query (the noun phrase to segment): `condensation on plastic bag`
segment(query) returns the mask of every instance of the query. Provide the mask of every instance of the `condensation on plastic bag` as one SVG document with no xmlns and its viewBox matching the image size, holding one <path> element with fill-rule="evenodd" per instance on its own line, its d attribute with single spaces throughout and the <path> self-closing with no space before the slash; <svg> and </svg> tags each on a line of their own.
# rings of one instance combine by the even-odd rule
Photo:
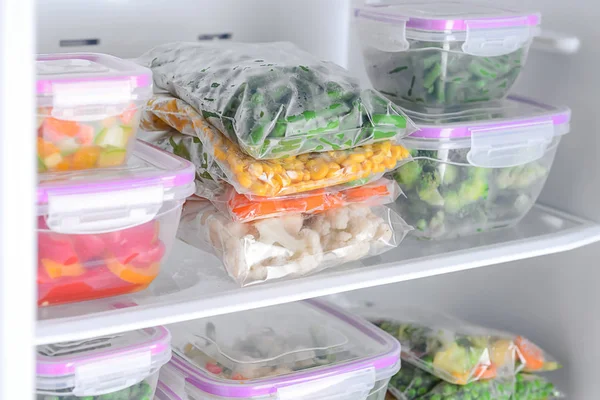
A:
<svg viewBox="0 0 600 400">
<path fill-rule="evenodd" d="M 297 214 L 315 214 L 339 208 L 352 204 L 361 204 L 369 206 L 374 206 L 392 203 L 397 199 L 401 192 L 397 182 L 384 178 L 382 178 L 374 182 L 358 187 L 341 189 L 337 187 L 317 190 L 295 195 L 272 198 L 263 198 L 255 196 L 248 196 L 239 194 L 231 187 L 225 190 L 222 196 L 210 199 L 219 210 L 227 212 L 235 222 L 249 222 L 255 220 Z"/>
<path fill-rule="evenodd" d="M 561 367 L 558 363 L 551 361 L 550 356 L 534 344 L 521 336 L 481 327 L 444 315 L 405 307 L 390 310 L 376 309 L 356 310 L 372 322 L 398 339 L 402 345 L 402 359 L 448 382 L 459 385 L 464 385 L 474 381 L 493 379 L 509 382 L 520 371 L 533 372 L 553 370 Z"/>
<path fill-rule="evenodd" d="M 242 286 L 285 277 L 297 277 L 366 257 L 380 254 L 394 248 L 400 243 L 411 228 L 392 210 L 384 206 L 371 207 L 359 205 L 352 205 L 310 216 L 294 215 L 259 220 L 247 223 L 234 222 L 226 215 L 207 202 L 187 201 L 178 233 L 180 239 L 191 245 L 216 254 L 222 261 L 228 274 Z"/>
<path fill-rule="evenodd" d="M 386 171 L 390 171 L 411 160 L 409 151 L 399 144 L 386 141 L 346 150 L 304 154 L 276 160 L 256 160 L 242 152 L 237 145 L 219 132 L 188 104 L 181 100 L 167 95 L 159 95 L 149 101 L 146 112 L 142 118 L 142 127 L 146 130 L 164 130 L 164 123 L 181 133 L 199 138 L 203 145 L 203 151 L 219 165 L 225 180 L 233 186 L 238 193 L 266 197 L 276 197 L 309 191 L 344 184 L 351 186 L 361 185 L 381 178 Z"/>
<path fill-rule="evenodd" d="M 351 77 L 346 70 L 332 63 L 321 61 L 292 44 L 282 42 L 253 44 L 220 42 L 216 43 L 174 43 L 158 46 L 138 59 L 139 63 L 152 69 L 155 86 L 189 103 L 214 126 L 231 140 L 239 144 L 242 151 L 256 159 L 272 159 L 313 152 L 347 149 L 386 140 L 395 140 L 413 132 L 416 128 L 399 108 L 373 89 L 361 90 L 357 80 Z"/>
</svg>

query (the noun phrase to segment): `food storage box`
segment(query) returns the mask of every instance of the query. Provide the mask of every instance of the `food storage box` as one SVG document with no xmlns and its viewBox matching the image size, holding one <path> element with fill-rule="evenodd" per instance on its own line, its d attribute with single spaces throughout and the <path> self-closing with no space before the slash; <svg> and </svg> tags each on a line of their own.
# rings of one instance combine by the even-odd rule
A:
<svg viewBox="0 0 600 400">
<path fill-rule="evenodd" d="M 191 163 L 141 142 L 136 142 L 133 155 L 126 165 L 117 168 L 68 172 L 57 176 L 53 174 L 40 176 L 37 193 L 38 215 L 38 304 L 42 306 L 86 300 L 134 292 L 146 288 L 158 274 L 161 264 L 174 240 L 184 199 L 194 192 L 194 168 Z"/>
<path fill-rule="evenodd" d="M 104 54 L 82 53 L 74 54 L 53 54 L 37 56 L 37 138 L 38 172 L 76 170 L 103 167 L 111 167 L 123 164 L 132 149 L 141 113 L 141 107 L 152 94 L 152 75 L 150 70 L 134 63 Z"/>
<path fill-rule="evenodd" d="M 159 370 L 171 357 L 170 334 L 164 327 L 156 327 L 81 341 L 68 342 L 46 345 L 37 347 L 36 384 L 36 400 L 152 400 L 157 385 Z"/>
<path fill-rule="evenodd" d="M 181 398 L 192 400 L 245 399 L 313 400 L 384 400 L 389 378 L 399 370 L 400 344 L 389 335 L 366 322 L 326 303 L 312 300 L 230 314 L 179 324 L 172 327 L 175 356 L 169 365 L 178 373 L 169 373 L 165 381 L 161 371 L 161 380 Z"/>
<path fill-rule="evenodd" d="M 364 7 L 355 11 L 363 48 L 364 59 L 368 75 L 374 87 L 398 103 L 412 109 L 421 106 L 425 108 L 444 108 L 505 98 L 524 65 L 532 39 L 538 34 L 541 17 L 538 13 L 516 11 L 499 5 L 457 0 L 431 0 L 390 5 Z"/>
<path fill-rule="evenodd" d="M 570 110 L 565 107 L 554 107 L 537 103 L 526 99 L 513 97 L 493 105 L 483 106 L 460 112 L 436 115 L 412 113 L 413 117 L 421 129 L 403 142 L 416 160 L 399 168 L 394 175 L 407 197 L 397 199 L 401 215 L 417 229 L 412 232 L 428 238 L 445 238 L 465 235 L 515 224 L 529 211 L 538 197 L 546 180 L 561 138 L 570 128 Z"/>
</svg>

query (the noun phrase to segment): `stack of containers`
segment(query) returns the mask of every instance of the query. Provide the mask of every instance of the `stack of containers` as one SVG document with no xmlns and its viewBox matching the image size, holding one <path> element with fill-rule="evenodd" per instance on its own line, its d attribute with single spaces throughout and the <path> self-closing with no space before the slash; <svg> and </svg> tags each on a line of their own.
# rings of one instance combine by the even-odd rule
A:
<svg viewBox="0 0 600 400">
<path fill-rule="evenodd" d="M 562 397 L 551 382 L 536 373 L 552 371 L 561 367 L 549 354 L 524 337 L 471 324 L 446 315 L 404 307 L 374 308 L 355 310 L 400 341 L 402 348 L 402 369 L 390 380 L 389 391 L 398 400 L 448 400 L 452 399 L 545 400 Z"/>
<path fill-rule="evenodd" d="M 521 220 L 534 204 L 546 180 L 561 136 L 569 132 L 570 110 L 565 107 L 555 107 L 520 98 L 505 99 L 524 65 L 531 42 L 539 32 L 540 14 L 506 9 L 489 3 L 432 0 L 397 4 L 380 3 L 355 10 L 355 15 L 363 46 L 365 65 L 373 86 L 405 109 L 419 129 L 403 142 L 416 160 L 401 167 L 395 175 L 407 197 L 398 200 L 403 216 L 418 229 L 414 230 L 420 237 L 441 238 L 455 237 L 512 225 Z"/>
<path fill-rule="evenodd" d="M 141 123 L 144 130 L 160 134 L 144 136 L 151 143 L 191 160 L 196 165 L 197 195 L 211 201 L 213 206 L 201 203 L 189 206 L 180 230 L 183 241 L 211 251 L 220 256 L 229 275 L 242 285 L 306 273 L 379 253 L 396 246 L 408 228 L 398 215 L 382 205 L 394 201 L 400 192 L 395 182 L 381 177 L 409 159 L 409 152 L 396 141 L 414 131 L 410 121 L 400 109 L 376 91 L 363 89 L 340 67 L 317 59 L 289 43 L 246 44 L 238 43 L 215 44 L 175 43 L 157 47 L 141 57 L 138 62 L 152 69 L 156 89 L 168 92 L 156 96 L 149 101 Z"/>
<path fill-rule="evenodd" d="M 161 326 L 109 336 L 95 338 L 85 341 L 66 342 L 36 347 L 37 362 L 36 367 L 36 400 L 152 400 L 157 386 L 160 368 L 171 359 L 171 339 L 169 331 Z"/>
<path fill-rule="evenodd" d="M 324 302 L 311 300 L 230 314 L 175 325 L 170 328 L 173 334 L 173 360 L 161 370 L 158 397 L 162 400 L 226 400 L 243 399 L 264 400 L 268 399 L 297 400 L 384 400 L 390 376 L 398 372 L 400 365 L 400 344 L 391 336 L 365 321 Z"/>
<path fill-rule="evenodd" d="M 80 301 L 129 293 L 146 288 L 159 273 L 160 266 L 175 238 L 184 199 L 194 192 L 194 171 L 193 164 L 134 139 L 142 112 L 140 106 L 146 103 L 152 92 L 151 72 L 133 63 L 102 54 L 38 55 L 37 65 L 38 123 L 38 183 L 37 194 L 38 216 L 38 305 L 45 306 Z"/>
</svg>

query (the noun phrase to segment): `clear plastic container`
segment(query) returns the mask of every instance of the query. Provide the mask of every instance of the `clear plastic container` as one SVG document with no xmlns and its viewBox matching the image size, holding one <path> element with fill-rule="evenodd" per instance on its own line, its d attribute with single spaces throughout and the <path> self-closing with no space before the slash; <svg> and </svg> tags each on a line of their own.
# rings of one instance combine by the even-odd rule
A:
<svg viewBox="0 0 600 400">
<path fill-rule="evenodd" d="M 138 141 L 132 156 L 125 166 L 99 170 L 78 171 L 40 175 L 37 194 L 38 210 L 38 304 L 44 306 L 99 298 L 134 292 L 146 288 L 158 274 L 161 262 L 165 257 L 175 238 L 184 199 L 194 192 L 194 168 L 191 163 Z"/>
<path fill-rule="evenodd" d="M 516 224 L 531 208 L 540 194 L 550 170 L 561 136 L 570 131 L 570 110 L 565 107 L 552 107 L 521 98 L 510 98 L 504 101 L 459 112 L 439 115 L 411 114 L 421 129 L 403 142 L 411 150 L 414 160 L 395 171 L 394 175 L 406 196 L 397 200 L 401 215 L 417 229 L 412 232 L 427 238 L 444 238 L 461 236 Z"/>
<path fill-rule="evenodd" d="M 502 99 L 508 94 L 525 63 L 532 38 L 538 34 L 541 16 L 537 13 L 515 11 L 497 5 L 458 0 L 429 0 L 420 2 L 364 7 L 355 11 L 362 43 L 366 69 L 373 86 L 398 104 L 414 109 L 421 106 L 425 108 L 443 108 L 461 106 L 467 104 Z"/>
<path fill-rule="evenodd" d="M 65 171 L 117 166 L 125 163 L 132 149 L 139 123 L 142 106 L 152 94 L 152 76 L 151 71 L 132 62 L 104 54 L 82 53 L 72 54 L 37 55 L 37 152 L 38 172 L 57 171 Z"/>
<path fill-rule="evenodd" d="M 400 344 L 389 335 L 366 322 L 324 302 L 311 300 L 213 317 L 172 326 L 174 358 L 161 375 L 161 381 L 181 398 L 193 400 L 247 399 L 312 400 L 384 400 L 389 378 L 399 370 Z"/>
<path fill-rule="evenodd" d="M 52 344 L 37 347 L 36 386 L 36 400 L 152 400 L 157 385 L 159 369 L 171 359 L 170 332 L 162 327 L 154 327 L 125 333 L 79 341 Z"/>
</svg>

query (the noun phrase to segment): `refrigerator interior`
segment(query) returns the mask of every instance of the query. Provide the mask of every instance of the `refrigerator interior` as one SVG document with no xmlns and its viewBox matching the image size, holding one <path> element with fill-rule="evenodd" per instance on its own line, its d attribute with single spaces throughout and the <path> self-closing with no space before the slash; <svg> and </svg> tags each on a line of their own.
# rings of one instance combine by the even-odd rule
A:
<svg viewBox="0 0 600 400">
<path fill-rule="evenodd" d="M 37 48 L 39 52 L 92 51 L 111 53 L 123 57 L 134 57 L 156 44 L 178 40 L 226 40 L 257 41 L 290 40 L 319 56 L 346 66 L 359 77 L 366 80 L 356 36 L 351 27 L 350 1 L 340 0 L 204 0 L 200 1 L 158 0 L 38 0 L 37 5 Z M 350 299 L 373 303 L 407 303 L 450 312 L 472 321 L 524 334 L 539 343 L 564 364 L 565 368 L 554 375 L 558 385 L 571 399 L 592 399 L 600 390 L 600 368 L 594 359 L 600 352 L 600 321 L 594 307 L 600 303 L 600 293 L 596 289 L 600 275 L 593 262 L 600 257 L 600 244 L 593 244 L 581 249 L 525 260 L 349 292 Z M 533 49 L 522 77 L 517 85 L 516 92 L 553 104 L 567 104 L 573 111 L 571 133 L 563 140 L 550 176 L 539 202 L 600 223 L 600 209 L 597 205 L 600 191 L 598 132 L 600 128 L 596 98 L 600 80 L 597 68 L 600 63 L 600 52 L 596 51 L 600 36 L 597 22 L 600 15 L 600 5 L 586 0 L 563 2 L 556 0 L 527 0 L 522 5 L 542 11 L 544 28 L 578 37 L 583 45 L 575 55 Z"/>
</svg>

